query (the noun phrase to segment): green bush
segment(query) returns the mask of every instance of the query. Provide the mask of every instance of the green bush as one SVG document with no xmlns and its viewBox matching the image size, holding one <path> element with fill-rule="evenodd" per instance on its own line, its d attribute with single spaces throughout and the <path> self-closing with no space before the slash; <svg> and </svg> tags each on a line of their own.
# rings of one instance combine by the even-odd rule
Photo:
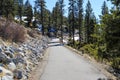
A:
<svg viewBox="0 0 120 80">
<path fill-rule="evenodd" d="M 74 40 L 70 39 L 68 41 L 68 46 L 74 47 L 73 46 L 73 41 Z"/>
<path fill-rule="evenodd" d="M 115 58 L 112 60 L 112 64 L 111 64 L 113 68 L 118 69 L 120 70 L 120 58 L 118 57 L 119 58 Z"/>
<path fill-rule="evenodd" d="M 75 41 L 74 47 L 75 49 L 79 49 L 80 44 L 79 41 Z"/>
<path fill-rule="evenodd" d="M 81 49 L 85 51 L 87 53 L 92 56 L 96 59 L 98 60 L 98 47 L 97 47 L 93 44 L 88 44 L 84 46 L 81 48 Z"/>
</svg>

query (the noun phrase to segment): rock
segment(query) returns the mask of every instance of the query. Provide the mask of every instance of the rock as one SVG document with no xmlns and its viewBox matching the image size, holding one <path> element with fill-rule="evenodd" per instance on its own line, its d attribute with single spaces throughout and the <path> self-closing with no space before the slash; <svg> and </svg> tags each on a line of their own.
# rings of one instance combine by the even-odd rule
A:
<svg viewBox="0 0 120 80">
<path fill-rule="evenodd" d="M 114 73 L 114 69 L 112 67 L 108 67 L 107 69 L 110 73 Z"/>
<path fill-rule="evenodd" d="M 0 47 L 0 53 L 3 51 L 1 45 Z"/>
<path fill-rule="evenodd" d="M 25 67 L 24 64 L 20 63 L 17 64 L 17 69 L 23 69 Z"/>
<path fill-rule="evenodd" d="M 6 75 L 2 77 L 2 80 L 13 80 L 13 76 Z"/>
<path fill-rule="evenodd" d="M 3 63 L 0 63 L 0 66 L 3 67 L 4 66 Z"/>
<path fill-rule="evenodd" d="M 13 73 L 12 72 L 8 70 L 3 67 L 0 67 L 0 73 L 1 71 L 0 75 L 1 74 L 0 76 L 2 77 L 2 80 L 13 80 Z"/>
<path fill-rule="evenodd" d="M 9 51 L 5 51 L 4 53 L 11 58 L 13 58 L 14 57 L 13 53 Z"/>
<path fill-rule="evenodd" d="M 23 79 L 22 77 L 23 80 L 28 80 L 29 75 L 28 77 L 28 75 L 23 75 Z"/>
<path fill-rule="evenodd" d="M 4 74 L 2 69 L 0 69 L 0 76 L 1 78 Z"/>
<path fill-rule="evenodd" d="M 18 79 L 27 80 L 29 76 L 28 76 L 31 71 L 33 70 L 40 60 L 42 58 L 43 54 L 42 54 L 44 50 L 45 50 L 47 46 L 47 42 L 45 36 L 42 40 L 34 39 L 34 38 L 32 39 L 28 42 L 26 42 L 22 44 L 11 44 L 11 46 L 5 45 L 0 46 L 0 73 L 2 73 L 3 71 L 4 75 L 2 75 L 2 80 L 14 80 L 13 78 L 17 79 L 18 80 Z M 5 69 L 4 66 L 5 65 L 7 65 L 7 68 L 10 70 Z"/>
<path fill-rule="evenodd" d="M 18 49 L 17 48 L 12 46 L 13 47 L 11 47 L 14 52 L 18 52 Z"/>
<path fill-rule="evenodd" d="M 18 49 L 21 51 L 23 51 L 23 46 L 20 46 Z"/>
<path fill-rule="evenodd" d="M 9 50 L 11 53 L 15 53 L 14 48 L 12 45 L 10 48 L 9 46 Z"/>
<path fill-rule="evenodd" d="M 21 70 L 15 70 L 14 73 L 14 78 L 17 79 L 22 79 L 23 75 Z"/>
<path fill-rule="evenodd" d="M 8 58 L 6 61 L 6 64 L 8 64 L 12 62 L 12 58 Z"/>
<path fill-rule="evenodd" d="M 12 71 L 14 71 L 16 69 L 16 65 L 12 62 L 8 64 L 8 69 Z"/>
<path fill-rule="evenodd" d="M 19 52 L 19 54 L 23 57 L 26 55 L 22 52 Z"/>
<path fill-rule="evenodd" d="M 15 65 L 19 65 L 17 64 L 20 63 L 24 64 L 25 62 L 24 58 L 20 57 L 16 57 L 18 58 L 13 59 L 13 63 L 14 61 Z"/>
<path fill-rule="evenodd" d="M 7 59 L 8 59 L 6 54 L 2 53 L 0 53 L 0 63 L 6 63 Z"/>
</svg>

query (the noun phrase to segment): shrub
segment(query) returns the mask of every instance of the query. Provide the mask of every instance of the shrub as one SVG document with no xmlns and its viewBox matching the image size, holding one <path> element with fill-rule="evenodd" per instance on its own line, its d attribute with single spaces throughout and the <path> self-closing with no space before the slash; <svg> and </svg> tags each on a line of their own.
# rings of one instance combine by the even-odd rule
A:
<svg viewBox="0 0 120 80">
<path fill-rule="evenodd" d="M 21 42 L 25 41 L 25 38 L 26 32 L 24 27 L 18 24 L 13 22 L 8 21 L 2 25 L 0 25 L 0 35 L 3 39 L 16 42 Z"/>
<path fill-rule="evenodd" d="M 98 47 L 93 44 L 89 44 L 85 45 L 83 48 L 82 46 L 82 50 L 86 51 L 86 53 L 88 53 L 96 59 L 98 60 Z"/>
<path fill-rule="evenodd" d="M 111 64 L 113 68 L 120 70 L 120 58 L 115 58 L 112 60 L 112 64 Z M 120 74 L 120 71 L 119 72 Z"/>
<path fill-rule="evenodd" d="M 70 39 L 68 41 L 68 46 L 69 46 L 73 47 L 74 45 L 73 46 L 73 41 L 74 40 Z"/>
<path fill-rule="evenodd" d="M 40 36 L 40 32 L 37 30 L 33 28 L 34 29 L 29 29 L 27 30 L 27 34 L 31 37 L 35 38 L 39 36 Z"/>
<path fill-rule="evenodd" d="M 31 37 L 35 37 L 33 31 L 29 30 L 27 30 L 27 34 Z"/>
</svg>

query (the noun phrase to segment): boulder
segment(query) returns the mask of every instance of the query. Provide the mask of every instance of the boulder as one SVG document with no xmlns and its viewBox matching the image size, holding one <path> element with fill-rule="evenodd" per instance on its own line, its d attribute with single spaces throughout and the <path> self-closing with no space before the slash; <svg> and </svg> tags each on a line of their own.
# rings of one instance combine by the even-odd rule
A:
<svg viewBox="0 0 120 80">
<path fill-rule="evenodd" d="M 6 63 L 7 59 L 8 59 L 6 54 L 2 53 L 0 53 L 0 63 Z"/>
<path fill-rule="evenodd" d="M 17 65 L 17 69 L 21 69 L 25 68 L 25 65 L 21 63 L 18 63 Z"/>
<path fill-rule="evenodd" d="M 2 77 L 2 80 L 13 80 L 13 73 L 12 72 L 8 70 L 3 67 L 0 66 L 0 77 Z"/>
<path fill-rule="evenodd" d="M 21 70 L 15 70 L 14 73 L 14 78 L 17 79 L 22 79 L 23 75 Z"/>
<path fill-rule="evenodd" d="M 14 80 L 13 77 L 13 76 L 6 75 L 2 77 L 2 80 Z"/>
<path fill-rule="evenodd" d="M 7 65 L 9 70 L 14 71 L 16 69 L 16 65 L 12 62 Z"/>
<path fill-rule="evenodd" d="M 11 58 L 15 57 L 14 56 L 14 53 L 13 53 L 9 51 L 5 51 L 4 53 Z"/>
<path fill-rule="evenodd" d="M 15 53 L 14 48 L 15 47 L 11 46 L 10 45 L 9 50 L 11 53 Z"/>
<path fill-rule="evenodd" d="M 1 45 L 0 47 L 0 53 L 3 51 Z"/>
<path fill-rule="evenodd" d="M 17 64 L 20 63 L 25 64 L 26 62 L 24 59 L 24 57 L 21 57 L 17 56 L 17 57 L 13 59 L 13 63 L 14 61 L 15 65 L 19 65 Z"/>
<path fill-rule="evenodd" d="M 23 57 L 26 55 L 22 52 L 19 52 L 19 54 Z"/>
</svg>

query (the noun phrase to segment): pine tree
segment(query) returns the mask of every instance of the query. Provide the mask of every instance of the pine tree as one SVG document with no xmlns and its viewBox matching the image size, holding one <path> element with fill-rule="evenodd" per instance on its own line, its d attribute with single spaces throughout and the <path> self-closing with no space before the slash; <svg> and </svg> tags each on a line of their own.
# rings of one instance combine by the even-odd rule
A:
<svg viewBox="0 0 120 80">
<path fill-rule="evenodd" d="M 5 17 L 9 19 L 13 19 L 14 15 L 14 9 L 15 11 L 14 4 L 14 0 L 4 0 L 0 3 L 2 4 L 1 7 L 1 14 L 5 16 Z"/>
<path fill-rule="evenodd" d="M 52 15 L 53 19 L 52 18 L 53 21 L 53 26 L 55 26 L 57 30 L 58 28 L 59 30 L 60 18 L 60 6 L 58 2 L 56 2 L 55 7 L 53 9 L 52 13 L 53 17 Z"/>
<path fill-rule="evenodd" d="M 27 18 L 26 19 L 27 23 L 27 27 L 31 27 L 32 25 L 31 24 L 33 16 L 32 6 L 31 5 L 29 1 L 30 0 L 27 0 L 25 4 L 25 13 L 24 14 Z"/>
<path fill-rule="evenodd" d="M 69 29 L 73 31 L 72 32 L 73 44 L 74 46 L 75 38 L 74 40 L 75 27 L 75 23 L 74 25 L 75 21 L 75 17 L 74 13 L 75 9 L 74 11 L 75 7 L 75 3 L 77 2 L 73 0 L 69 0 L 69 16 L 70 18 L 68 19 L 72 19 L 70 21 L 71 23 L 70 28 L 72 29 Z"/>
<path fill-rule="evenodd" d="M 105 1 L 103 2 L 102 11 L 102 15 L 108 14 L 109 13 L 107 5 Z"/>
<path fill-rule="evenodd" d="M 70 9 L 69 8 L 68 18 L 68 22 L 69 26 L 68 24 L 69 28 L 69 38 L 71 41 L 72 35 L 72 29 L 71 25 L 72 21 L 71 22 L 72 18 L 71 20 L 72 16 Z"/>
<path fill-rule="evenodd" d="M 120 9 L 120 0 L 107 0 L 112 2 L 111 3 L 115 5 L 116 7 L 116 9 Z"/>
<path fill-rule="evenodd" d="M 20 23 L 22 23 L 23 10 L 23 0 L 19 0 L 18 9 L 18 14 L 20 19 Z"/>
<path fill-rule="evenodd" d="M 34 8 L 34 14 L 33 15 L 35 20 L 33 22 L 33 27 L 36 28 L 37 28 L 37 11 L 35 6 Z"/>
<path fill-rule="evenodd" d="M 86 34 L 86 38 L 85 42 L 88 43 L 92 42 L 91 39 L 91 35 L 93 32 L 93 24 L 91 23 L 93 12 L 92 11 L 94 10 L 92 10 L 90 1 L 89 0 L 86 6 L 85 20 L 85 25 L 86 31 L 85 36 Z"/>
<path fill-rule="evenodd" d="M 0 16 L 3 15 L 3 0 L 0 0 Z"/>
<path fill-rule="evenodd" d="M 45 5 L 46 2 L 43 0 L 36 0 L 35 2 L 37 9 L 40 13 L 41 20 L 40 21 L 42 22 L 40 22 L 42 25 L 42 34 L 43 36 L 45 32 L 44 29 L 44 19 L 45 15 L 44 17 L 44 11 L 46 6 Z"/>
<path fill-rule="evenodd" d="M 60 25 L 61 37 L 61 42 L 63 42 L 63 27 L 62 29 L 63 25 L 63 21 L 64 9 L 64 0 L 59 0 L 58 3 L 59 1 L 60 9 Z"/>
<path fill-rule="evenodd" d="M 15 12 L 15 16 L 19 18 L 20 23 L 22 23 L 22 18 L 24 11 L 23 12 L 24 7 L 23 0 L 14 0 L 14 4 Z"/>
<path fill-rule="evenodd" d="M 119 26 L 120 22 L 120 1 L 118 0 L 108 0 L 112 2 L 113 5 L 114 3 L 115 9 L 114 7 L 111 11 L 111 13 L 107 14 L 102 16 L 102 25 L 104 25 L 104 29 L 103 29 L 105 34 L 103 35 L 105 35 L 105 39 L 104 39 L 106 46 L 105 54 L 104 58 L 108 59 L 110 61 L 113 68 L 117 70 L 114 70 L 119 72 L 120 70 L 120 65 L 119 67 L 120 59 L 120 51 L 119 53 L 120 49 L 120 24 Z"/>
<path fill-rule="evenodd" d="M 43 18 L 44 24 L 44 29 L 46 33 L 47 31 L 49 26 L 47 26 L 51 23 L 49 23 L 49 19 L 51 15 L 49 10 L 48 9 L 44 9 L 44 16 L 46 17 Z"/>
<path fill-rule="evenodd" d="M 79 23 L 78 21 L 79 25 L 79 42 L 81 42 L 81 38 L 82 38 L 81 34 L 82 30 L 81 31 L 83 20 L 83 0 L 77 0 L 78 12 L 79 18 L 78 19 Z"/>
</svg>

